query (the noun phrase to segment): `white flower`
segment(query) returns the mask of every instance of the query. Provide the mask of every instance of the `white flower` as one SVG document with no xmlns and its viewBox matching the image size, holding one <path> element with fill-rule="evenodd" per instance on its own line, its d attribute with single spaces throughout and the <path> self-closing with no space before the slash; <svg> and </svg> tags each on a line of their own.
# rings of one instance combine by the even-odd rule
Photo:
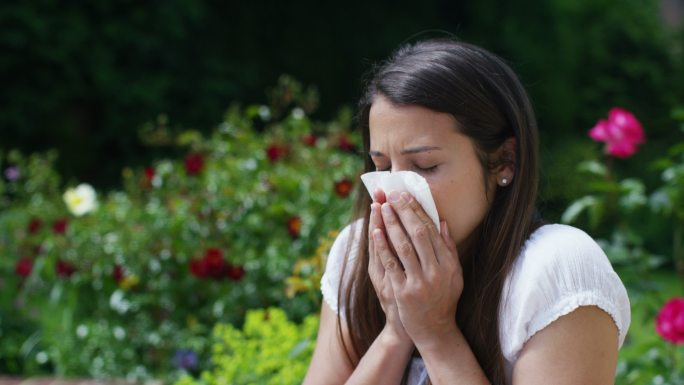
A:
<svg viewBox="0 0 684 385">
<path fill-rule="evenodd" d="M 97 207 L 97 202 L 96 193 L 92 186 L 88 184 L 81 184 L 74 188 L 70 188 L 64 193 L 63 198 L 70 212 L 76 216 L 81 216 L 95 210 Z"/>
<path fill-rule="evenodd" d="M 259 115 L 263 122 L 264 121 L 269 121 L 271 118 L 271 112 L 269 107 L 263 105 L 259 107 L 258 112 Z"/>
<path fill-rule="evenodd" d="M 305 115 L 305 113 L 301 108 L 297 107 L 296 107 L 291 112 L 294 119 L 299 120 L 303 119 Z"/>
</svg>

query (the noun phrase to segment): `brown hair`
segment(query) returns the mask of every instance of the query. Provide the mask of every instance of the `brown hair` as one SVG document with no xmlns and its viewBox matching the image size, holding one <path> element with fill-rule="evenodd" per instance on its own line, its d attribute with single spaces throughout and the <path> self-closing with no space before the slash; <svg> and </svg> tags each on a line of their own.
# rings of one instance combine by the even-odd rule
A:
<svg viewBox="0 0 684 385">
<path fill-rule="evenodd" d="M 369 127 L 369 111 L 375 97 L 381 95 L 396 105 L 418 105 L 434 111 L 448 113 L 455 117 L 459 130 L 473 141 L 485 176 L 495 167 L 509 161 L 515 169 L 515 181 L 506 187 L 498 187 L 489 211 L 473 235 L 473 245 L 464 257 L 464 289 L 457 308 L 470 310 L 458 312 L 455 318 L 483 370 L 493 384 L 505 384 L 504 363 L 499 336 L 499 310 L 504 282 L 525 241 L 540 222 L 535 207 L 538 185 L 538 158 L 536 121 L 531 104 L 517 76 L 500 58 L 481 48 L 457 41 L 440 39 L 424 41 L 401 47 L 387 60 L 375 68 L 359 105 L 358 126 L 363 136 L 364 172 L 375 171 L 374 166 L 368 154 L 370 148 Z M 362 357 L 385 325 L 385 317 L 368 274 L 368 223 L 371 199 L 360 184 L 352 218 L 361 218 L 363 227 L 359 241 L 359 255 L 355 263 L 349 265 L 351 280 L 341 280 L 338 297 L 345 309 L 345 321 L 349 328 L 350 340 L 348 344 L 343 341 L 348 358 L 354 367 L 358 363 L 356 357 Z M 510 137 L 516 138 L 515 154 L 497 160 L 491 155 Z"/>
</svg>

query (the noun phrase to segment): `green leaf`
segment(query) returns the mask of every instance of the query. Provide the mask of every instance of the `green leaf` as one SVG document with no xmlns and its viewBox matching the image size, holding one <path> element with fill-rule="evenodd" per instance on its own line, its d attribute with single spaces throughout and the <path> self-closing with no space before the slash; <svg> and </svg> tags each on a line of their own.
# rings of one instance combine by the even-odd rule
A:
<svg viewBox="0 0 684 385">
<path fill-rule="evenodd" d="M 593 196 L 589 195 L 581 198 L 571 203 L 571 205 L 566 209 L 562 215 L 561 220 L 562 223 L 573 223 L 582 212 L 587 209 L 598 204 L 599 204 L 599 200 Z"/>
<path fill-rule="evenodd" d="M 589 173 L 595 175 L 603 177 L 606 175 L 606 169 L 605 165 L 597 161 L 594 160 L 584 161 L 578 164 L 578 171 L 583 172 Z"/>
</svg>

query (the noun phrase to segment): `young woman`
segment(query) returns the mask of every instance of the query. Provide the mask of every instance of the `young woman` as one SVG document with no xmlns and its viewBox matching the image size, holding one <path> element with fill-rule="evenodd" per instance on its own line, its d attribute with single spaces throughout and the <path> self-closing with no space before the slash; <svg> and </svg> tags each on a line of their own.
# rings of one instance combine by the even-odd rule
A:
<svg viewBox="0 0 684 385">
<path fill-rule="evenodd" d="M 601 249 L 585 232 L 569 226 L 542 223 L 535 210 L 538 182 L 537 126 L 530 102 L 516 75 L 501 59 L 481 48 L 450 40 L 430 40 L 400 48 L 390 59 L 377 67 L 360 104 L 359 121 L 366 153 L 365 172 L 380 170 L 411 170 L 427 178 L 441 221 L 439 230 L 414 198 L 407 193 L 375 191 L 374 203 L 360 185 L 355 220 L 341 232 L 330 253 L 322 282 L 323 300 L 317 345 L 304 384 L 340 384 L 613 384 L 618 352 L 631 321 L 627 292 Z"/>
</svg>

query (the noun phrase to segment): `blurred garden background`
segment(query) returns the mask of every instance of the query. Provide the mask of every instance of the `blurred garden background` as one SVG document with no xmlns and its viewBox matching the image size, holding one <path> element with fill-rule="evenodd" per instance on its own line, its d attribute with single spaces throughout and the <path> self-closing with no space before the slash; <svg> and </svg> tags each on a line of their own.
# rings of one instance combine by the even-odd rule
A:
<svg viewBox="0 0 684 385">
<path fill-rule="evenodd" d="M 684 168 L 684 0 L 572 0 L 372 2 L 259 1 L 243 2 L 200 0 L 70 2 L 37 0 L 0 3 L 0 376 L 120 379 L 136 382 L 159 381 L 170 384 L 297 384 L 303 378 L 315 341 L 320 303 L 319 283 L 328 250 L 336 234 L 349 219 L 353 197 L 359 193 L 360 139 L 354 127 L 354 108 L 368 70 L 400 44 L 426 38 L 451 36 L 483 46 L 505 58 L 520 75 L 532 98 L 539 118 L 543 164 L 540 209 L 546 221 L 571 223 L 597 238 L 628 288 L 632 305 L 632 327 L 620 355 L 616 384 L 684 384 Z"/>
</svg>

